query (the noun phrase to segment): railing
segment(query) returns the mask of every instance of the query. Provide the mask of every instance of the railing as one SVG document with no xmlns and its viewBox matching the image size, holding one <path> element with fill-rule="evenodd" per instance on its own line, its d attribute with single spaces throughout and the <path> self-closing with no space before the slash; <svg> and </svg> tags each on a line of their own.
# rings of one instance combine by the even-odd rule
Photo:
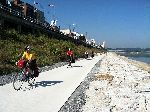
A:
<svg viewBox="0 0 150 112">
<path fill-rule="evenodd" d="M 10 7 L 4 6 L 1 4 L 0 5 L 0 10 L 3 12 L 9 14 L 7 15 L 11 15 L 24 20 L 31 23 L 31 24 L 35 24 L 41 26 L 43 28 L 45 28 L 45 30 L 52 31 L 58 31 L 58 27 L 56 26 L 50 26 L 50 24 L 49 23 L 45 21 L 46 22 L 42 22 L 37 19 L 35 19 L 29 16 L 25 16 L 22 11 L 15 10 Z M 81 44 L 86 44 L 84 45 L 89 46 L 89 44 L 83 41 L 78 39 L 74 39 L 74 41 L 76 41 L 80 43 Z M 59 33 L 62 35 L 64 34 Z"/>
<path fill-rule="evenodd" d="M 10 7 L 4 6 L 1 4 L 0 5 L 0 10 L 3 11 L 3 12 L 8 14 L 9 15 L 10 15 L 21 18 L 22 19 L 31 23 L 39 25 L 43 27 L 47 28 L 49 28 L 47 27 L 51 25 L 49 24 L 45 21 L 46 22 L 42 22 L 37 19 L 35 19 L 29 16 L 25 16 L 22 11 L 15 10 Z"/>
<path fill-rule="evenodd" d="M 0 4 L 0 10 L 4 11 L 5 13 L 10 14 L 17 17 L 23 17 L 23 13 L 22 13 L 19 11 L 13 9 L 9 7 L 4 6 Z"/>
</svg>

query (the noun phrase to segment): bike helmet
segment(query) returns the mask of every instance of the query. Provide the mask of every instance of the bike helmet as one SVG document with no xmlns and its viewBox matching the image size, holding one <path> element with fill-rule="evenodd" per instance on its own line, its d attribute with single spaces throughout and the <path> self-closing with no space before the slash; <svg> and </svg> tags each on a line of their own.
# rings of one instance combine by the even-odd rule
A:
<svg viewBox="0 0 150 112">
<path fill-rule="evenodd" d="M 30 47 L 29 45 L 25 47 L 25 51 L 31 48 Z"/>
</svg>

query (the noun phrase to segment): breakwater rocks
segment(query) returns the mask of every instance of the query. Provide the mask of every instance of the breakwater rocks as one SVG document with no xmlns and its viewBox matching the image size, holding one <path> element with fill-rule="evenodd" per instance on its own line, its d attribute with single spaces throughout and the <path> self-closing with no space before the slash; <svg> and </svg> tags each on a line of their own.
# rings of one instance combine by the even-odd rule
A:
<svg viewBox="0 0 150 112">
<path fill-rule="evenodd" d="M 95 74 L 95 77 L 97 77 L 97 79 L 91 82 L 90 81 L 89 89 L 87 89 L 85 93 L 87 97 L 85 98 L 86 102 L 82 109 L 85 112 L 132 112 L 134 111 L 139 112 L 143 112 L 150 111 L 150 94 L 149 96 L 150 88 L 150 74 L 146 71 L 143 70 L 120 58 L 112 54 L 108 54 L 102 61 L 99 73 Z"/>
<path fill-rule="evenodd" d="M 60 112 L 113 112 L 149 112 L 150 110 L 150 94 L 149 96 L 150 90 L 150 74 L 146 71 L 134 65 L 130 62 L 130 63 L 126 60 L 118 56 L 111 53 L 108 53 L 101 61 L 96 64 L 96 65 L 88 75 L 85 79 L 75 91 L 66 102 L 62 108 L 61 108 Z"/>
</svg>

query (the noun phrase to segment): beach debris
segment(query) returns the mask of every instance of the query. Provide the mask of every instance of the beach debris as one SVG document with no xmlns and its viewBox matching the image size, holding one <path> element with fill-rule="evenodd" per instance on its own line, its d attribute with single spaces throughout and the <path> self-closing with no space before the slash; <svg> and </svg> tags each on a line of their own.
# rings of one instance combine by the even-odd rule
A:
<svg viewBox="0 0 150 112">
<path fill-rule="evenodd" d="M 101 81 L 99 80 L 105 80 L 112 81 L 114 77 L 114 76 L 111 75 L 107 73 L 100 73 L 95 75 L 95 80 Z"/>
</svg>

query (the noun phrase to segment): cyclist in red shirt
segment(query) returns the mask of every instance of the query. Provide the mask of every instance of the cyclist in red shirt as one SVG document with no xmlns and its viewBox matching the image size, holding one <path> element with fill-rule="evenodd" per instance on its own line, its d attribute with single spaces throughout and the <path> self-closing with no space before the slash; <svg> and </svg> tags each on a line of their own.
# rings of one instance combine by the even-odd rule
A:
<svg viewBox="0 0 150 112">
<path fill-rule="evenodd" d="M 68 52 L 67 50 L 67 55 L 69 59 L 69 65 L 67 66 L 71 66 L 71 64 L 73 57 L 73 51 L 69 48 Z"/>
</svg>

